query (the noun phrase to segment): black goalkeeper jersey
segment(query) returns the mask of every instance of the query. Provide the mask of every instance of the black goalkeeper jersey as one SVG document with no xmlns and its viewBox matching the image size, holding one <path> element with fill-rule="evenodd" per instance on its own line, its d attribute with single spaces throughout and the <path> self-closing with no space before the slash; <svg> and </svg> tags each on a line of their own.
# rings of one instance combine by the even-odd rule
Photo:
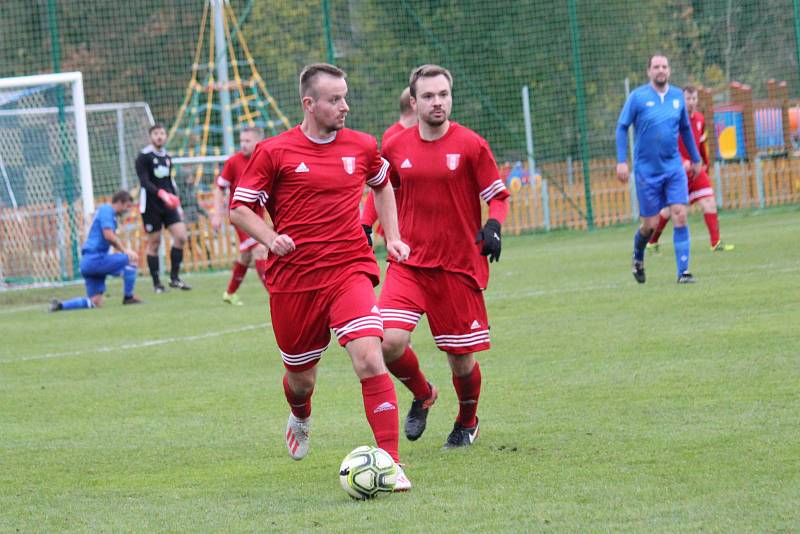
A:
<svg viewBox="0 0 800 534">
<path fill-rule="evenodd" d="M 141 209 L 143 213 L 147 205 L 165 207 L 157 195 L 159 190 L 163 189 L 172 194 L 177 194 L 177 188 L 171 176 L 172 165 L 171 158 L 165 150 L 157 151 L 152 145 L 148 145 L 138 154 L 135 164 L 136 170 L 142 189 L 147 194 L 141 194 Z"/>
</svg>

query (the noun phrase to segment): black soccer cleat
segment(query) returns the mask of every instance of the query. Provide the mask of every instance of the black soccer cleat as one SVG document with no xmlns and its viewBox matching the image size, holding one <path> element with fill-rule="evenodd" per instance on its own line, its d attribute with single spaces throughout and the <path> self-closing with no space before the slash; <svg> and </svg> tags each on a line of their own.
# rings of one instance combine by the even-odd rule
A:
<svg viewBox="0 0 800 534">
<path fill-rule="evenodd" d="M 169 285 L 169 287 L 188 291 L 192 289 L 191 286 L 188 285 L 178 277 L 171 279 Z"/>
<path fill-rule="evenodd" d="M 122 304 L 125 305 L 143 304 L 143 301 L 134 295 L 128 297 L 124 297 Z"/>
<path fill-rule="evenodd" d="M 154 285 L 153 289 L 156 294 L 161 294 L 166 292 L 167 291 L 165 287 L 161 284 L 160 283 L 155 285 Z"/>
<path fill-rule="evenodd" d="M 438 392 L 437 388 L 428 382 L 432 394 L 426 399 L 413 400 L 405 422 L 405 433 L 407 438 L 411 441 L 416 441 L 423 433 L 426 427 L 427 416 L 430 408 L 435 402 L 438 396 Z"/>
<path fill-rule="evenodd" d="M 677 282 L 679 284 L 692 284 L 696 282 L 696 281 L 691 273 L 687 271 L 686 270 L 683 274 L 678 277 Z"/>
<path fill-rule="evenodd" d="M 61 311 L 63 308 L 62 302 L 56 299 L 52 299 L 50 302 L 49 306 L 48 311 L 51 312 Z"/>
<path fill-rule="evenodd" d="M 479 423 L 476 417 L 476 425 L 470 428 L 466 428 L 460 425 L 460 423 L 456 422 L 444 445 L 443 449 L 451 449 L 471 446 L 477 438 L 479 434 Z"/>
<path fill-rule="evenodd" d="M 640 261 L 634 260 L 632 266 L 632 272 L 635 279 L 639 284 L 644 284 L 646 281 L 646 277 L 644 267 L 644 262 Z"/>
</svg>

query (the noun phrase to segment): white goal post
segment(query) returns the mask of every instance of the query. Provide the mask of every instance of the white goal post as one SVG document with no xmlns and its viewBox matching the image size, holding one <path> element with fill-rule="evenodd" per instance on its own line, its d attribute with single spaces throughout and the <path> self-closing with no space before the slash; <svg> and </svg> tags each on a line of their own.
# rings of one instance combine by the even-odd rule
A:
<svg viewBox="0 0 800 534">
<path fill-rule="evenodd" d="M 88 221 L 94 211 L 94 201 L 90 155 L 82 72 L 67 72 L 63 73 L 46 74 L 7 78 L 0 79 L 0 91 L 53 84 L 71 84 L 72 100 L 71 110 L 74 118 L 77 148 L 78 165 L 81 188 L 81 195 L 84 219 Z"/>
</svg>

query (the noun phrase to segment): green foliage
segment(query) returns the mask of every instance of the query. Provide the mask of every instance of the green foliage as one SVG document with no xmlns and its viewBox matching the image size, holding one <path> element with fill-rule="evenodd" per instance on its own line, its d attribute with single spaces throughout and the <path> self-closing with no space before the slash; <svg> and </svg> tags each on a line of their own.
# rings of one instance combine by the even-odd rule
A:
<svg viewBox="0 0 800 534">
<path fill-rule="evenodd" d="M 770 78 L 787 80 L 794 95 L 798 76 L 792 3 L 788 0 L 639 0 L 577 1 L 577 7 L 587 99 L 588 140 L 581 140 L 578 133 L 573 58 L 566 2 L 539 0 L 456 1 L 452 0 L 330 0 L 330 19 L 336 62 L 349 73 L 352 110 L 348 124 L 379 136 L 397 117 L 397 98 L 413 67 L 428 61 L 450 67 L 455 77 L 454 118 L 487 137 L 500 160 L 524 159 L 525 149 L 520 88 L 531 85 L 537 161 L 550 161 L 579 156 L 581 142 L 588 142 L 592 158 L 613 155 L 613 128 L 624 97 L 625 77 L 635 86 L 646 81 L 645 63 L 654 50 L 670 55 L 676 85 L 691 82 L 713 87 L 723 99 L 729 81 L 738 80 L 753 86 L 757 96 L 764 94 L 764 82 Z M 39 2 L 8 0 L 0 20 L 0 77 L 51 71 L 52 57 L 47 16 L 47 2 L 56 3 L 63 68 L 84 71 L 88 102 L 148 101 L 158 119 L 170 124 L 175 117 L 189 79 L 204 0 L 43 0 Z M 243 29 L 258 67 L 281 108 L 294 123 L 301 118 L 295 79 L 304 64 L 327 59 L 322 2 L 231 0 L 235 13 L 247 16 Z"/>
<path fill-rule="evenodd" d="M 0 292 L 3 342 L 0 346 L 0 531 L 240 532 L 449 531 L 456 525 L 464 532 L 672 532 L 793 531 L 800 522 L 800 448 L 797 337 L 800 259 L 790 227 L 797 219 L 796 208 L 722 216 L 723 235 L 738 246 L 731 254 L 709 253 L 700 217 L 692 218 L 694 287 L 676 286 L 668 239 L 664 256 L 647 257 L 648 283 L 637 286 L 628 271 L 632 226 L 587 233 L 559 232 L 506 239 L 502 261 L 494 265 L 487 297 L 494 348 L 479 355 L 484 377 L 480 408 L 482 434 L 472 449 L 445 453 L 440 448 L 451 427 L 457 405 L 445 359 L 434 347 L 424 323 L 413 338 L 424 369 L 441 390 L 424 436 L 416 443 L 401 441 L 401 453 L 414 490 L 364 503 L 351 501 L 340 489 L 336 470 L 347 451 L 371 441 L 355 376 L 345 354 L 334 342 L 322 359 L 315 398 L 311 454 L 300 463 L 289 459 L 283 443 L 287 409 L 280 382 L 283 371 L 271 331 L 264 325 L 266 296 L 251 272 L 242 288 L 243 308 L 225 306 L 220 299 L 228 273 L 190 277 L 195 291 L 154 296 L 145 277 L 138 281 L 145 305 L 123 309 L 119 282 L 110 283 L 107 309 L 46 314 L 43 307 L 53 290 Z M 410 403 L 409 393 L 397 385 L 402 414 Z M 78 286 L 57 289 L 60 296 L 80 294 Z"/>
</svg>

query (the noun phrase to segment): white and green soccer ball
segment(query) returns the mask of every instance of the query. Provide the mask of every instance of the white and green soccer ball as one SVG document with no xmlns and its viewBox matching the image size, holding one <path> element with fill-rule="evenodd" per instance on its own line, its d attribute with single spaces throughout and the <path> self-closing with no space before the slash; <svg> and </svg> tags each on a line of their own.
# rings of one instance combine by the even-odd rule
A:
<svg viewBox="0 0 800 534">
<path fill-rule="evenodd" d="M 344 458 L 339 471 L 340 483 L 345 492 L 352 498 L 361 500 L 370 499 L 382 492 L 393 492 L 396 483 L 397 467 L 391 456 L 385 450 L 372 446 L 360 446 L 352 451 Z"/>
</svg>

